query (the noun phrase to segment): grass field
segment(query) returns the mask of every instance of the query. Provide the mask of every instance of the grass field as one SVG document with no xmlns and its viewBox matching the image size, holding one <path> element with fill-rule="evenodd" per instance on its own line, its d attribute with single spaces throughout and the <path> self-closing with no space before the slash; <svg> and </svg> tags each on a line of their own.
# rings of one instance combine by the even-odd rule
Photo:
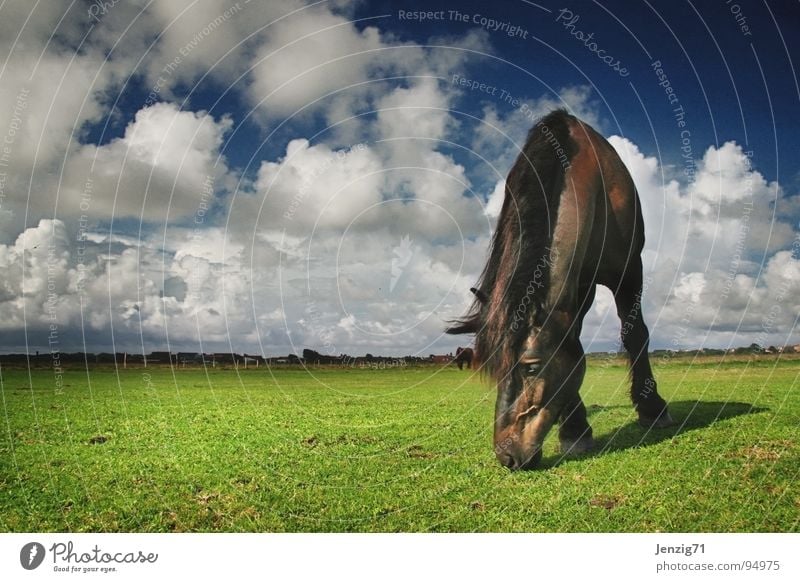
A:
<svg viewBox="0 0 800 582">
<path fill-rule="evenodd" d="M 238 370 L 103 369 L 66 371 L 63 392 L 56 393 L 53 371 L 2 370 L 2 435 L 0 439 L 0 530 L 11 531 L 800 531 L 800 446 L 800 360 L 770 359 L 746 361 L 663 362 L 655 368 L 660 387 L 680 427 L 649 433 L 639 428 L 627 397 L 627 370 L 617 361 L 592 361 L 582 390 L 598 445 L 597 451 L 580 459 L 562 460 L 556 453 L 556 430 L 548 438 L 542 470 L 510 474 L 495 461 L 490 440 L 495 390 L 470 372 L 436 368 L 280 370 Z"/>
</svg>

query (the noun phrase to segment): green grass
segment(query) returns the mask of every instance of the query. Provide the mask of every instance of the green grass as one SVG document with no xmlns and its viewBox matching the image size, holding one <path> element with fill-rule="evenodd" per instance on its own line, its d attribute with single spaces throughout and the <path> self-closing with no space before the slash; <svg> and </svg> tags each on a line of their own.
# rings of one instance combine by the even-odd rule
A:
<svg viewBox="0 0 800 582">
<path fill-rule="evenodd" d="M 798 531 L 800 509 L 798 428 L 800 424 L 800 360 L 663 362 L 655 369 L 661 392 L 669 401 L 680 427 L 649 433 L 638 427 L 627 396 L 627 370 L 616 361 L 592 361 L 582 390 L 599 449 L 580 459 L 562 460 L 556 453 L 556 430 L 548 438 L 542 470 L 510 474 L 495 461 L 490 441 L 495 389 L 465 371 L 410 368 L 383 370 L 277 370 L 180 370 L 158 369 L 66 371 L 63 393 L 56 393 L 53 371 L 3 370 L 0 445 L 0 531 L 761 531 Z"/>
</svg>

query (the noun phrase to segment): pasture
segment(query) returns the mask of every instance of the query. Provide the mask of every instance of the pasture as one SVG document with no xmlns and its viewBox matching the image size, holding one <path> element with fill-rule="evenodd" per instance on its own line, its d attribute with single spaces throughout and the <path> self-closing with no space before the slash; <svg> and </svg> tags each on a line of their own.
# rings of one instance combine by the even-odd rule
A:
<svg viewBox="0 0 800 582">
<path fill-rule="evenodd" d="M 147 532 L 196 531 L 385 531 L 620 532 L 683 531 L 800 531 L 800 450 L 797 439 L 800 422 L 800 360 L 780 357 L 748 360 L 654 361 L 660 392 L 670 403 L 677 427 L 648 432 L 638 426 L 628 395 L 628 371 L 620 360 L 591 360 L 582 391 L 598 447 L 593 453 L 574 459 L 561 459 L 556 451 L 557 430 L 549 434 L 540 470 L 511 473 L 496 462 L 492 449 L 494 388 L 470 372 L 450 368 L 414 367 L 377 370 L 346 369 L 127 369 L 66 370 L 61 393 L 55 391 L 53 370 L 2 370 L 2 435 L 0 439 L 0 530 L 5 531 L 124 531 Z"/>
</svg>

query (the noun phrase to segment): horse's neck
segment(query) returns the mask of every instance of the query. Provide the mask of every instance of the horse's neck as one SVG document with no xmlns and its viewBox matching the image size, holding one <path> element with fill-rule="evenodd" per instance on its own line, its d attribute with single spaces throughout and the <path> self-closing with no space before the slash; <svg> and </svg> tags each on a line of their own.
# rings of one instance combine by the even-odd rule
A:
<svg viewBox="0 0 800 582">
<path fill-rule="evenodd" d="M 550 248 L 550 265 L 549 286 L 546 303 L 552 309 L 572 310 L 576 308 L 581 274 L 591 234 L 592 222 L 595 214 L 597 165 L 593 158 L 586 154 L 586 149 L 580 148 L 572 160 L 571 166 L 565 171 L 564 188 L 560 196 L 560 200 Z"/>
</svg>

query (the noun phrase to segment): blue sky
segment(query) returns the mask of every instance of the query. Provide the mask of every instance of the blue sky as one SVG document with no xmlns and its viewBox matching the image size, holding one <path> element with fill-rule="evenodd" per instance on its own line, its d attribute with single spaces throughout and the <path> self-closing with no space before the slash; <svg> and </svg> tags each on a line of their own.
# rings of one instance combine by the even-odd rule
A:
<svg viewBox="0 0 800 582">
<path fill-rule="evenodd" d="M 610 128 L 619 123 L 620 131 L 650 149 L 655 141 L 648 122 L 649 116 L 658 139 L 667 145 L 674 127 L 662 89 L 655 83 L 651 63 L 660 61 L 690 118 L 694 135 L 703 143 L 720 143 L 732 139 L 758 150 L 758 164 L 771 179 L 777 176 L 775 142 L 791 145 L 797 137 L 793 127 L 780 124 L 774 129 L 773 120 L 788 119 L 797 102 L 798 92 L 794 66 L 798 21 L 796 9 L 786 2 L 774 7 L 755 3 L 619 2 L 537 3 L 540 8 L 521 2 L 504 2 L 489 6 L 480 2 L 463 2 L 461 12 L 518 24 L 530 31 L 527 40 L 496 33 L 491 37 L 495 55 L 525 69 L 542 80 L 539 86 L 529 77 L 495 63 L 482 71 L 482 76 L 519 94 L 535 94 L 566 85 L 590 85 Z M 597 57 L 563 27 L 553 24 L 565 7 L 579 17 L 575 29 L 594 35 L 594 40 L 609 54 L 618 58 L 631 73 L 623 80 L 597 66 Z M 454 35 L 476 25 L 438 21 L 425 28 L 430 35 L 444 29 Z M 418 39 L 422 25 L 398 22 L 399 35 Z M 743 33 L 730 6 L 739 6 L 750 35 Z M 370 10 L 395 14 L 392 2 L 370 4 Z M 788 178 L 796 176 L 788 157 L 782 161 Z M 431 4 L 449 12 L 447 2 Z M 665 157 L 670 159 L 668 146 Z"/>
<path fill-rule="evenodd" d="M 582 2 L 578 4 L 507 2 L 492 7 L 480 2 L 449 3 L 445 2 L 354 2 L 353 22 L 359 30 L 373 25 L 405 42 L 425 44 L 442 35 L 456 37 L 482 28 L 488 31 L 491 50 L 465 67 L 480 80 L 521 97 L 536 97 L 567 85 L 589 85 L 606 128 L 621 132 L 654 152 L 656 139 L 665 144 L 664 159 L 673 160 L 672 150 L 681 145 L 663 89 L 654 82 L 653 62 L 660 61 L 690 120 L 693 135 L 703 144 L 720 144 L 732 139 L 755 152 L 754 162 L 768 179 L 796 180 L 798 173 L 791 155 L 798 147 L 796 130 L 780 120 L 789 120 L 798 100 L 798 82 L 793 60 L 800 21 L 790 4 L 780 3 L 776 6 L 738 3 L 624 2 Z M 216 112 L 246 114 L 249 109 L 235 89 L 210 77 L 183 93 L 191 107 Z M 121 97 L 120 114 L 109 129 L 104 121 L 92 127 L 87 139 L 104 142 L 120 135 L 151 89 L 135 77 Z M 574 29 L 593 35 L 599 46 L 626 66 L 630 74 L 623 79 L 597 68 L 597 57 L 563 27 L 567 17 L 554 24 L 564 8 L 579 17 Z M 252 153 L 251 142 L 258 137 L 258 126 L 250 125 L 238 129 L 238 135 L 223 152 L 239 165 L 245 165 Z M 526 39 L 481 27 L 482 17 L 524 29 Z M 479 93 L 467 95 L 460 105 L 466 111 L 474 113 L 489 98 Z M 443 19 L 419 21 L 400 17 L 401 12 L 423 11 L 442 13 Z M 280 154 L 280 138 L 265 144 L 264 156 Z M 456 12 L 469 18 L 467 22 L 458 19 Z M 320 131 L 325 125 L 317 124 L 310 129 Z M 624 107 L 625 116 L 613 114 Z"/>
<path fill-rule="evenodd" d="M 163 349 L 281 354 L 309 347 L 327 353 L 423 354 L 452 350 L 466 339 L 442 336 L 444 321 L 463 312 L 483 262 L 502 193 L 502 182 L 532 122 L 555 106 L 566 107 L 604 132 L 629 166 L 640 191 L 647 227 L 645 313 L 657 348 L 797 343 L 800 279 L 797 83 L 798 9 L 789 3 L 589 2 L 330 2 L 85 2 L 62 6 L 7 2 L 0 9 L 0 131 L 7 146 L 0 184 L 0 267 L 5 282 L 0 299 L 0 351 L 47 350 L 142 351 Z M 616 349 L 618 325 L 609 293 L 601 293 L 585 327 L 584 342 L 589 350 Z"/>
</svg>

